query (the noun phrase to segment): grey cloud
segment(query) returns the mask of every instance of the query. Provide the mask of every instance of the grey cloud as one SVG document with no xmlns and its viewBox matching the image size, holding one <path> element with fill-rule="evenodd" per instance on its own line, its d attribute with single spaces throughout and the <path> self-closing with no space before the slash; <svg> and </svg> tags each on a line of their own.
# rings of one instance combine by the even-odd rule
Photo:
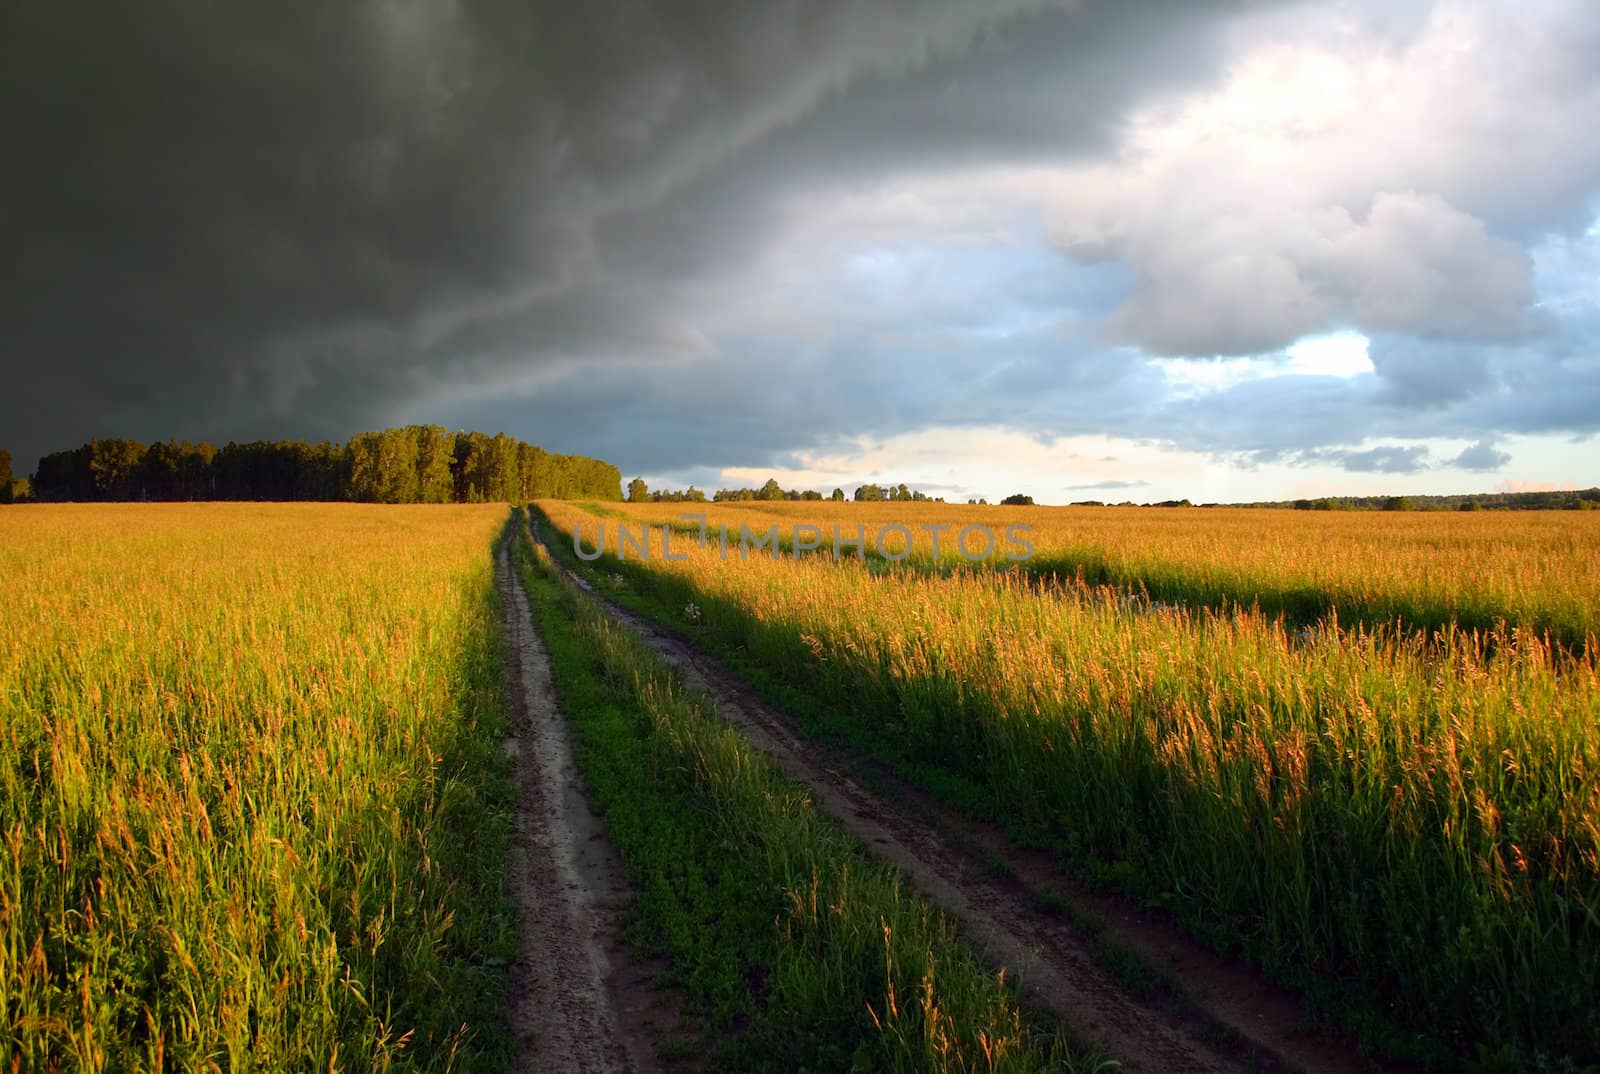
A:
<svg viewBox="0 0 1600 1074">
<path fill-rule="evenodd" d="M 1390 335 L 1373 336 L 1368 349 L 1374 372 L 1350 377 L 1283 375 L 1255 380 L 1185 399 L 1164 401 L 1129 425 L 1116 425 L 1122 435 L 1148 436 L 1185 449 L 1220 453 L 1247 464 L 1301 460 L 1307 449 L 1334 449 L 1364 441 L 1450 439 L 1492 444 L 1503 435 L 1564 435 L 1588 437 L 1600 431 L 1600 303 L 1568 301 L 1535 340 L 1479 344 Z M 1488 461 L 1494 455 L 1468 452 L 1465 460 Z M 1578 245 L 1600 247 L 1600 237 L 1590 237 Z M 1343 456 L 1321 456 L 1343 466 Z"/>
<path fill-rule="evenodd" d="M 1336 466 L 1352 473 L 1375 474 L 1410 474 L 1432 468 L 1431 454 L 1425 446 L 1412 445 L 1408 446 L 1381 446 L 1365 449 L 1323 447 L 1263 454 L 1256 457 L 1259 462 L 1277 462 L 1295 466 Z"/>
<path fill-rule="evenodd" d="M 1400 405 L 1421 408 L 1435 408 L 1466 400 L 1488 388 L 1493 380 L 1491 369 L 1492 354 L 1486 348 L 1457 344 L 1443 344 L 1408 337 L 1387 335 L 1374 337 L 1369 343 L 1368 354 L 1381 385 L 1384 398 Z"/>
<path fill-rule="evenodd" d="M 1377 379 L 1368 374 L 1347 379 L 1309 376 L 1282 376 L 1252 381 L 1192 398 L 1163 403 L 1143 426 L 1170 444 L 1193 450 L 1233 452 L 1246 461 L 1275 462 L 1309 445 L 1348 444 L 1384 434 L 1384 423 L 1400 415 L 1381 404 Z"/>
<path fill-rule="evenodd" d="M 1064 486 L 1063 491 L 1073 492 L 1084 491 L 1112 491 L 1139 488 L 1149 486 L 1150 482 L 1143 480 L 1110 480 L 1102 482 Z"/>
<path fill-rule="evenodd" d="M 1531 262 L 1520 248 L 1486 233 L 1481 223 L 1432 195 L 1378 192 L 1362 216 L 1337 208 L 1287 206 L 1275 212 L 1252 208 L 1244 219 L 1190 191 L 1194 209 L 1174 220 L 1152 213 L 1140 198 L 1113 208 L 1147 233 L 1109 242 L 1108 251 L 1138 268 L 1141 286 L 1105 323 L 1105 335 L 1113 342 L 1135 344 L 1156 355 L 1251 355 L 1289 345 L 1301 337 L 1351 324 L 1368 331 L 1398 331 L 1457 338 L 1514 338 L 1530 330 L 1526 310 L 1531 300 Z M 1071 250 L 1080 221 L 1069 206 L 1058 229 Z M 1206 181 L 1185 175 L 1186 187 Z"/>
<path fill-rule="evenodd" d="M 1085 431 L 1086 421 L 1133 422 L 1161 381 L 1159 372 L 1125 356 L 1067 344 L 1049 331 L 998 339 L 944 333 L 935 321 L 920 335 L 887 338 L 869 328 L 813 341 L 727 340 L 711 355 L 691 361 L 578 366 L 526 395 L 465 404 L 446 415 L 452 423 L 489 428 L 521 421 L 544 430 L 551 445 L 569 451 L 575 444 L 603 442 L 623 470 L 679 475 L 721 465 L 780 466 L 797 450 L 851 449 L 864 431 L 879 439 L 928 428 L 1003 426 L 1028 429 L 1043 438 Z"/>
<path fill-rule="evenodd" d="M 1453 460 L 1452 465 L 1458 468 L 1478 472 L 1487 472 L 1500 469 L 1511 461 L 1511 455 L 1498 449 L 1489 441 L 1480 441 L 1465 449 Z"/>
<path fill-rule="evenodd" d="M 529 394 L 465 407 L 450 414 L 450 421 L 493 428 L 525 420 L 567 450 L 605 441 L 623 469 L 662 473 L 724 465 L 779 466 L 796 450 L 846 449 L 865 430 L 881 438 L 925 428 L 994 425 L 1022 429 L 1044 438 L 1100 433 L 1224 456 L 1246 464 L 1334 465 L 1358 473 L 1411 473 L 1435 463 L 1424 449 L 1350 449 L 1363 441 L 1491 440 L 1494 434 L 1587 434 L 1600 431 L 1600 351 L 1587 321 L 1574 318 L 1539 346 L 1425 345 L 1379 336 L 1371 345 L 1377 372 L 1350 377 L 1277 375 L 1182 399 L 1167 399 L 1163 371 L 1135 353 L 1108 351 L 1046 331 L 1001 338 L 962 334 L 956 327 L 966 314 L 955 309 L 951 326 L 930 318 L 919 335 L 884 336 L 872 321 L 815 341 L 717 340 L 705 358 L 600 367 L 580 365 Z M 1061 298 L 1049 293 L 1038 300 L 1047 306 Z"/>
<path fill-rule="evenodd" d="M 1363 450 L 1333 450 L 1321 452 L 1310 452 L 1303 455 L 1301 461 L 1328 461 L 1335 462 L 1347 471 L 1365 473 L 1413 473 L 1427 467 L 1429 454 L 1426 448 L 1411 446 L 1407 447 L 1379 447 Z"/>
</svg>

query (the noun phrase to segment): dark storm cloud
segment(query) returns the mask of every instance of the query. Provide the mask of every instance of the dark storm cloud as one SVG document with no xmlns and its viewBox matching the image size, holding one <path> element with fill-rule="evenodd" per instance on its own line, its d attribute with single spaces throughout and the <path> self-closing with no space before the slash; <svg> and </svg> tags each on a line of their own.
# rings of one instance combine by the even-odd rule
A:
<svg viewBox="0 0 1600 1074">
<path fill-rule="evenodd" d="M 751 460 L 749 465 L 780 465 L 797 448 L 823 449 L 847 444 L 867 430 L 880 439 L 924 429 L 1011 425 L 1055 436 L 1076 431 L 1080 413 L 1133 422 L 1142 383 L 1155 384 L 1143 367 L 1119 356 L 1089 351 L 1063 360 L 1057 338 L 1047 335 L 950 348 L 928 339 L 878 339 L 854 334 L 817 347 L 786 348 L 755 340 L 727 341 L 716 353 L 696 360 L 599 365 L 572 370 L 523 397 L 474 404 L 459 415 L 465 423 L 490 428 L 522 419 L 547 432 L 553 444 L 605 441 L 618 464 L 628 472 L 681 473 L 727 465 L 727 459 Z M 1059 372 L 1047 382 L 1036 370 L 1053 365 Z"/>
<path fill-rule="evenodd" d="M 744 3 L 357 0 L 256 5 L 159 0 L 137 5 L 11 4 L 0 18 L 0 240 L 10 255 L 0 287 L 7 392 L 0 395 L 0 443 L 20 459 L 95 436 L 328 437 L 413 419 L 500 430 L 651 473 L 779 464 L 799 453 L 934 427 L 1005 426 L 1042 438 L 1096 432 L 1260 462 L 1324 462 L 1382 474 L 1428 465 L 1430 456 L 1347 445 L 1441 436 L 1475 443 L 1451 464 L 1472 470 L 1497 459 L 1500 435 L 1600 430 L 1600 330 L 1584 285 L 1559 309 L 1525 309 L 1555 279 L 1592 280 L 1600 259 L 1587 239 L 1530 264 L 1525 242 L 1580 220 L 1600 149 L 1566 133 L 1592 111 L 1595 33 L 1560 0 L 1540 0 L 1496 58 L 1537 57 L 1486 73 L 1492 109 L 1433 110 L 1446 150 L 1369 143 L 1365 130 L 1307 153 L 1298 183 L 1238 168 L 1225 138 L 1221 166 L 1179 155 L 1136 183 L 1117 171 L 1132 118 L 1214 86 L 1242 47 L 1284 31 L 1356 50 L 1403 48 L 1426 35 L 1427 5 L 1052 0 L 754 0 Z M 937 206 L 909 244 L 883 224 L 883 265 L 850 268 L 871 240 L 829 248 L 815 210 L 906 178 L 1109 162 L 1104 184 L 1015 196 L 1059 238 L 1093 233 L 1070 257 L 1042 241 L 1013 258 L 973 245 L 923 263 L 914 247 L 945 243 Z M 1280 376 L 1177 399 L 1151 356 L 1267 350 L 1344 318 L 1373 333 L 1373 373 L 1352 378 Z M 1519 94 L 1537 102 L 1541 123 L 1520 124 Z M 1482 132 L 1516 134 L 1515 153 Z M 874 242 L 878 221 L 849 224 Z"/>
<path fill-rule="evenodd" d="M 1005 154 L 1040 157 L 1102 144 L 1130 100 L 1200 74 L 1216 57 L 1207 19 L 1252 3 L 1197 4 L 1158 19 L 1162 5 L 1096 3 L 1076 12 L 1042 0 L 721 4 L 429 2 L 203 4 L 164 0 L 136 5 L 12 4 L 0 24 L 0 128 L 7 132 L 7 166 L 0 174 L 0 234 L 12 255 L 0 297 L 8 380 L 27 390 L 7 393 L 0 430 L 21 457 L 96 435 L 338 435 L 426 407 L 433 395 L 575 362 L 678 357 L 704 350 L 685 293 L 727 279 L 759 252 L 772 198 L 812 181 Z M 589 389 L 584 404 L 603 409 L 620 401 Z"/>
</svg>

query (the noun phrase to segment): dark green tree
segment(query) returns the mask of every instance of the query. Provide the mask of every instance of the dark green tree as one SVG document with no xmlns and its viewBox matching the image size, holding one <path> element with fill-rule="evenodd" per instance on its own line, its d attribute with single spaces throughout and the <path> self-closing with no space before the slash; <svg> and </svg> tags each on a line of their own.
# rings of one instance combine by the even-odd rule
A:
<svg viewBox="0 0 1600 1074">
<path fill-rule="evenodd" d="M 519 499 L 521 486 L 519 470 L 519 441 L 502 433 L 498 433 L 489 440 L 485 492 L 487 501 L 511 503 Z"/>
<path fill-rule="evenodd" d="M 350 471 L 349 484 L 351 498 L 363 502 L 395 504 L 417 502 L 419 495 L 417 440 L 407 429 L 392 428 L 379 432 L 360 433 L 351 438 L 346 448 Z"/>
<path fill-rule="evenodd" d="M 88 465 L 92 476 L 96 500 L 130 500 L 143 498 L 142 470 L 146 449 L 144 445 L 135 441 L 121 439 L 91 440 Z"/>
<path fill-rule="evenodd" d="M 521 502 L 549 497 L 549 481 L 548 454 L 538 446 L 522 443 L 518 450 L 518 470 Z"/>
<path fill-rule="evenodd" d="M 181 445 L 175 440 L 152 443 L 145 453 L 143 460 L 143 483 L 149 499 L 165 501 L 178 500 L 185 498 L 181 495 L 181 475 L 185 444 Z"/>
<path fill-rule="evenodd" d="M 639 503 L 644 502 L 648 499 L 649 493 L 646 482 L 641 477 L 637 477 L 628 484 L 628 501 L 632 503 Z"/>
<path fill-rule="evenodd" d="M 458 432 L 455 439 L 452 469 L 456 503 L 484 502 L 485 472 L 487 468 L 488 437 L 480 432 Z"/>
<path fill-rule="evenodd" d="M 417 497 L 422 503 L 447 503 L 452 500 L 454 491 L 451 469 L 454 447 L 454 437 L 445 427 L 437 425 L 412 425 L 405 430 L 415 441 L 416 455 Z"/>
</svg>

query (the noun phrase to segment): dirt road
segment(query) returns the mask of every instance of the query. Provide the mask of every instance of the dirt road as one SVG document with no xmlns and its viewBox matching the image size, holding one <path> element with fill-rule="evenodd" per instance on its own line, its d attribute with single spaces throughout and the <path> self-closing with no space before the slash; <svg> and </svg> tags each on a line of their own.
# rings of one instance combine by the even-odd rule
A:
<svg viewBox="0 0 1600 1074">
<path fill-rule="evenodd" d="M 515 760 L 520 797 L 511 869 L 513 896 L 520 910 L 521 952 L 513 977 L 512 1025 L 519 1044 L 518 1071 L 531 1074 L 560 1070 L 588 1074 L 654 1074 L 659 1070 L 650 1026 L 673 1021 L 665 999 L 644 985 L 643 972 L 621 944 L 618 918 L 629 893 L 621 861 L 606 839 L 601 820 L 590 812 L 571 756 L 566 726 L 557 708 L 545 649 L 532 623 L 528 602 L 509 562 L 507 541 L 496 559 L 496 580 L 504 601 L 508 683 L 514 707 L 513 733 L 501 745 Z"/>
<path fill-rule="evenodd" d="M 851 776 L 845 763 L 801 736 L 786 716 L 767 705 L 725 667 L 681 637 L 610 602 L 570 571 L 569 577 L 596 596 L 614 618 L 637 632 L 693 686 L 710 693 L 727 719 L 813 793 L 817 803 L 874 852 L 899 867 L 930 901 L 957 920 L 963 935 L 996 964 L 1021 980 L 1025 997 L 1050 1010 L 1070 1028 L 1109 1052 L 1125 1071 L 1171 1072 L 1190 1071 L 1300 1070 L 1309 1074 L 1344 1074 L 1395 1069 L 1366 1060 L 1341 1036 L 1311 1027 L 1298 1001 L 1184 937 L 1169 925 L 1150 922 L 1129 906 L 1075 889 L 1043 855 L 1017 849 L 996 830 L 951 813 L 912 788 L 902 787 L 892 796 L 876 793 Z M 1082 914 L 1102 922 L 1103 935 L 1176 978 L 1188 1002 L 1160 1009 L 1141 1004 L 1096 960 L 1091 942 L 1055 915 L 1040 910 L 1028 887 L 1039 879 Z M 1005 864 L 1012 877 L 996 876 L 995 861 Z"/>
</svg>

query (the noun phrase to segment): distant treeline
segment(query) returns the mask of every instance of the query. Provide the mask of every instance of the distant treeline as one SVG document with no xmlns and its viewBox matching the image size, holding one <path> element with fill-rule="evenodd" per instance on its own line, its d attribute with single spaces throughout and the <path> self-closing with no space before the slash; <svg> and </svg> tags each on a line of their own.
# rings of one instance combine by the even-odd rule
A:
<svg viewBox="0 0 1600 1074">
<path fill-rule="evenodd" d="M 78 448 L 46 455 L 20 496 L 42 501 L 163 501 L 208 500 L 347 501 L 389 503 L 514 502 L 540 498 L 621 499 L 619 468 L 593 458 L 552 453 L 503 434 L 489 436 L 480 432 L 452 432 L 438 425 L 413 425 L 354 435 L 348 442 L 259 441 L 222 446 L 169 441 L 149 445 L 122 439 L 95 440 Z"/>
<path fill-rule="evenodd" d="M 1347 497 L 1333 497 L 1239 504 L 1244 507 L 1289 508 L 1304 510 L 1413 510 L 1421 511 L 1478 510 L 1575 510 L 1600 508 L 1600 487 L 1590 489 L 1508 493 Z"/>
<path fill-rule="evenodd" d="M 1440 495 L 1413 495 L 1353 496 L 1221 504 L 1204 503 L 1197 506 L 1204 508 L 1223 507 L 1333 511 L 1338 510 L 1429 511 L 1525 510 L 1575 510 L 1600 509 L 1600 487 L 1588 489 L 1513 493 L 1487 493 Z M 1075 501 L 1069 506 L 1082 507 L 1116 506 L 1121 507 L 1195 507 L 1188 499 L 1142 504 L 1126 501 L 1112 505 L 1098 500 Z"/>
<path fill-rule="evenodd" d="M 1071 502 L 1068 506 L 1079 507 L 1103 507 L 1107 506 L 1124 507 L 1159 507 L 1166 508 L 1181 507 L 1186 508 L 1195 506 L 1188 498 L 1145 503 L 1136 503 L 1130 500 L 1109 504 L 1104 501 L 1091 499 Z M 1198 506 L 1204 507 L 1235 506 L 1268 506 L 1263 504 L 1237 505 L 1227 505 L 1212 503 L 1205 503 Z M 1015 497 L 1008 497 L 1008 501 L 1001 502 L 1011 501 Z M 1032 498 L 1026 498 L 1030 503 Z"/>
<path fill-rule="evenodd" d="M 783 489 L 775 479 L 770 479 L 760 488 L 719 489 L 709 498 L 714 502 L 769 501 L 846 501 L 846 496 L 842 488 L 835 488 L 830 496 L 824 497 L 819 491 Z M 642 478 L 636 478 L 628 485 L 628 499 L 632 502 L 704 502 L 708 499 L 705 493 L 691 485 L 685 490 L 650 490 Z M 897 485 L 862 484 L 854 492 L 853 499 L 858 502 L 900 501 L 943 502 L 942 498 L 932 498 L 919 491 L 911 490 L 904 483 Z"/>
</svg>

